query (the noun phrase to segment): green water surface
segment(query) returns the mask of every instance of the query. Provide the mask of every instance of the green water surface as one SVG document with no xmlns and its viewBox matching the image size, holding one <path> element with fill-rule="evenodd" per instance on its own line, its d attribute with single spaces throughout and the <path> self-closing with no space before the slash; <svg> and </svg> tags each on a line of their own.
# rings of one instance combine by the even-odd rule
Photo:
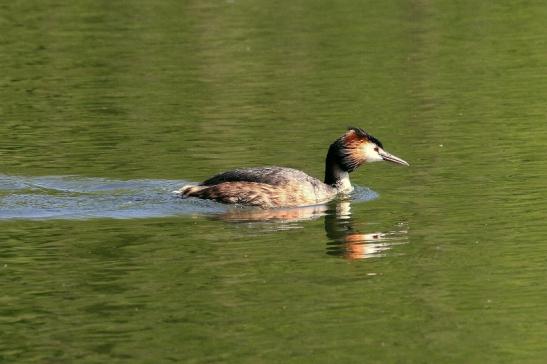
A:
<svg viewBox="0 0 547 364">
<path fill-rule="evenodd" d="M 157 218 L 31 219 L 0 220 L 0 363 L 542 363 L 547 361 L 547 231 L 545 206 L 547 170 L 547 4 L 543 1 L 246 1 L 62 1 L 6 1 L 0 4 L 0 174 L 12 176 L 72 176 L 127 180 L 175 180 L 200 181 L 219 171 L 242 166 L 279 165 L 297 168 L 321 178 L 327 146 L 351 124 L 364 128 L 383 142 L 387 150 L 410 162 L 410 168 L 378 163 L 353 172 L 352 183 L 375 190 L 379 197 L 365 202 L 328 206 L 328 210 L 309 216 L 247 216 L 243 218 L 191 213 Z M 0 190 L 0 210 L 13 192 Z"/>
</svg>

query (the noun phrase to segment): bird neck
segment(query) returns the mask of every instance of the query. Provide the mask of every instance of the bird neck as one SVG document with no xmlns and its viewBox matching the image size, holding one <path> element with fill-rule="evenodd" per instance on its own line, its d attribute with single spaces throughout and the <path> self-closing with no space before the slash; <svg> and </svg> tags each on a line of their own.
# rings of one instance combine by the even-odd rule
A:
<svg viewBox="0 0 547 364">
<path fill-rule="evenodd" d="M 350 182 L 349 176 L 349 172 L 342 167 L 342 164 L 338 155 L 339 154 L 335 145 L 333 143 L 330 147 L 326 157 L 325 166 L 325 174 L 324 183 L 338 190 L 338 192 L 351 192 L 353 189 Z"/>
</svg>

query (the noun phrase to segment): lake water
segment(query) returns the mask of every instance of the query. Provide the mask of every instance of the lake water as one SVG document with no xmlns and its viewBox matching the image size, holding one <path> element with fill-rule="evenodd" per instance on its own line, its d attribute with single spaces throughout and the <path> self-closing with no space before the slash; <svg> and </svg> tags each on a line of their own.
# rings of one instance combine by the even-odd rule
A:
<svg viewBox="0 0 547 364">
<path fill-rule="evenodd" d="M 547 171 L 547 5 L 540 1 L 453 2 L 403 1 L 370 2 L 162 1 L 111 2 L 50 0 L 41 2 L 15 2 L 0 4 L 0 363 L 318 363 L 409 362 L 542 363 L 547 359 L 547 229 L 545 208 Z M 363 167 L 351 175 L 356 191 L 351 199 L 303 209 L 259 210 L 177 198 L 170 191 L 235 167 L 279 165 L 301 169 L 321 179 L 327 146 L 350 125 L 364 128 L 383 142 L 387 150 L 411 163 L 409 168 L 379 163 Z"/>
</svg>

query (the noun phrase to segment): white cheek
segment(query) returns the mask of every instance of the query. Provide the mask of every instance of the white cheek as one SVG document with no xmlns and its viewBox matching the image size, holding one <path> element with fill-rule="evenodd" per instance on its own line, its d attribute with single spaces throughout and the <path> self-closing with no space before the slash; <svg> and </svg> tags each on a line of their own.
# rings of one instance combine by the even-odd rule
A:
<svg viewBox="0 0 547 364">
<path fill-rule="evenodd" d="M 367 163 L 383 161 L 383 159 L 375 149 L 377 147 L 373 144 L 365 144 L 363 148 L 363 152 L 365 156 L 365 160 Z"/>
</svg>

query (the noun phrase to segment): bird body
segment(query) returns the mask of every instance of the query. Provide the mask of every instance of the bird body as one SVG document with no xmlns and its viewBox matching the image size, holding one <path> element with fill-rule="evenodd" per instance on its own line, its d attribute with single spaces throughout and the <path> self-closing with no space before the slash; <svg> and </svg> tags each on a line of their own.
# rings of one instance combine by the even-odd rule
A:
<svg viewBox="0 0 547 364">
<path fill-rule="evenodd" d="M 187 185 L 176 191 L 182 198 L 193 197 L 212 200 L 229 204 L 238 204 L 265 208 L 302 206 L 320 204 L 329 201 L 342 194 L 349 194 L 353 190 L 348 174 L 364 163 L 384 160 L 405 165 L 409 165 L 405 161 L 384 151 L 380 141 L 358 128 L 349 128 L 347 132 L 330 145 L 325 162 L 325 178 L 323 182 L 296 169 L 275 166 L 269 167 L 244 168 L 220 173 L 197 185 Z"/>
<path fill-rule="evenodd" d="M 311 205 L 327 202 L 338 194 L 338 190 L 303 172 L 296 169 L 272 166 L 273 167 L 263 167 L 239 169 L 218 174 L 196 186 L 186 186 L 180 191 L 183 197 L 195 197 L 214 200 L 219 202 L 264 207 L 287 207 Z"/>
</svg>

